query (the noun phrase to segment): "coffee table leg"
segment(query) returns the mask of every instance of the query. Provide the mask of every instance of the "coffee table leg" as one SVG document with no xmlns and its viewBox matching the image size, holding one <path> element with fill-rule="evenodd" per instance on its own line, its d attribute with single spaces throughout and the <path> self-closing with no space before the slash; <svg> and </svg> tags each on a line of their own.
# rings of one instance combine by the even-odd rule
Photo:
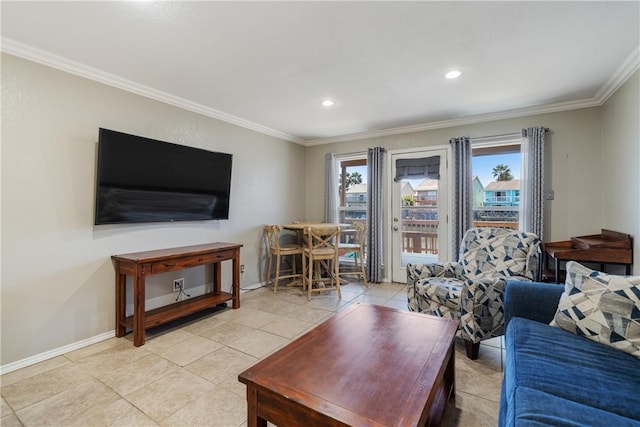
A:
<svg viewBox="0 0 640 427">
<path fill-rule="evenodd" d="M 247 425 L 249 427 L 267 427 L 267 421 L 263 419 L 258 416 L 258 394 L 256 389 L 252 386 L 248 386 L 247 389 L 247 408 L 248 406 Z"/>
<path fill-rule="evenodd" d="M 452 342 L 452 348 L 451 353 L 450 360 L 446 369 L 445 375 L 451 383 L 451 389 L 449 399 L 449 403 L 455 408 L 456 393 L 455 380 L 455 346 Z"/>
</svg>

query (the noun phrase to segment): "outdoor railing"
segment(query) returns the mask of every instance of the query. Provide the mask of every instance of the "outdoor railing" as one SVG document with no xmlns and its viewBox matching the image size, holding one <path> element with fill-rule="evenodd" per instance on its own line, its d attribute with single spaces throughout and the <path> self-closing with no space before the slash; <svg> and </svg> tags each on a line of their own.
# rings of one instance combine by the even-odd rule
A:
<svg viewBox="0 0 640 427">
<path fill-rule="evenodd" d="M 438 229 L 440 224 L 437 205 L 403 206 L 401 212 L 402 251 L 407 253 L 422 254 L 438 254 Z M 497 227 L 517 230 L 519 226 L 519 212 L 518 207 L 499 206 L 495 207 L 484 206 L 474 208 L 473 217 L 473 227 Z M 348 207 L 341 207 L 339 211 L 339 222 L 345 224 L 352 224 L 356 222 L 366 222 L 366 207 L 360 206 L 352 206 Z M 352 242 L 354 235 L 348 232 L 343 234 L 342 241 L 347 242 Z"/>
</svg>

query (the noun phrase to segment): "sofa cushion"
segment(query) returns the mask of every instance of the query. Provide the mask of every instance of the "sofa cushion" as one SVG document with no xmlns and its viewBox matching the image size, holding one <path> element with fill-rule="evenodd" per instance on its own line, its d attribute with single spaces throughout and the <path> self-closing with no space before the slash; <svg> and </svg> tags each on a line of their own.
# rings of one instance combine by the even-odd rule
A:
<svg viewBox="0 0 640 427">
<path fill-rule="evenodd" d="M 640 408 L 637 398 L 640 387 L 640 361 L 631 355 L 588 340 L 559 328 L 555 328 L 543 323 L 516 317 L 510 321 L 506 334 L 506 351 L 504 385 L 504 397 L 512 416 L 522 415 L 517 407 L 523 404 L 519 396 L 526 388 L 559 398 L 557 404 L 562 404 L 565 400 L 607 411 L 640 423 Z M 539 413 L 547 410 L 546 405 L 538 408 Z M 608 425 L 596 421 L 596 425 Z"/>
<path fill-rule="evenodd" d="M 515 393 L 516 404 L 509 408 L 507 415 L 507 420 L 512 420 L 511 424 L 519 427 L 536 426 L 575 427 L 593 426 L 638 427 L 640 421 L 634 420 L 597 408 L 592 407 L 542 392 L 538 390 L 526 387 L 519 387 Z"/>
<path fill-rule="evenodd" d="M 551 325 L 555 326 L 597 342 L 611 346 L 640 358 L 640 277 L 622 276 L 612 275 L 592 270 L 573 261 L 567 263 L 567 277 L 565 291 L 561 297 L 557 311 Z"/>
</svg>

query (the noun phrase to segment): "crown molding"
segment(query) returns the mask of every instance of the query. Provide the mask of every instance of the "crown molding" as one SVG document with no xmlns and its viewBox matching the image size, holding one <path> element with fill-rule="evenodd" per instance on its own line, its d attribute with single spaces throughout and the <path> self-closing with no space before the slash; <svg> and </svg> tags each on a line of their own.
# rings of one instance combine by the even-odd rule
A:
<svg viewBox="0 0 640 427">
<path fill-rule="evenodd" d="M 529 107 L 498 112 L 475 115 L 453 119 L 400 127 L 390 128 L 325 138 L 316 139 L 307 141 L 304 145 L 311 146 L 373 138 L 425 131 L 466 125 L 513 118 L 578 109 L 583 108 L 587 108 L 602 105 L 595 98 L 587 99 Z"/>
<path fill-rule="evenodd" d="M 383 129 L 317 139 L 306 141 L 305 146 L 311 146 L 343 142 L 409 133 L 439 129 L 504 119 L 516 118 L 525 116 L 557 112 L 590 107 L 602 106 L 608 99 L 623 84 L 640 68 L 640 45 L 630 54 L 611 77 L 596 94 L 593 98 L 523 108 L 505 111 L 462 117 L 454 119 L 426 123 L 408 126 Z"/>
<path fill-rule="evenodd" d="M 303 145 L 306 140 L 223 112 L 173 95 L 117 76 L 49 52 L 3 37 L 1 41 L 0 51 L 60 70 L 139 95 L 222 121 L 280 139 Z"/>
<path fill-rule="evenodd" d="M 595 97 L 601 105 L 605 103 L 611 95 L 617 91 L 619 87 L 627 81 L 640 67 L 640 46 L 637 46 L 631 53 L 612 76 L 598 92 Z"/>
<path fill-rule="evenodd" d="M 635 72 L 640 68 L 640 46 L 632 51 L 614 74 L 596 94 L 593 98 L 522 108 L 498 112 L 467 116 L 458 118 L 406 126 L 359 132 L 332 137 L 313 139 L 305 139 L 261 125 L 149 87 L 65 58 L 7 38 L 1 38 L 0 50 L 4 52 L 130 92 L 254 131 L 305 146 L 312 146 L 344 142 L 432 130 L 513 118 L 585 108 L 602 106 L 615 91 Z"/>
</svg>

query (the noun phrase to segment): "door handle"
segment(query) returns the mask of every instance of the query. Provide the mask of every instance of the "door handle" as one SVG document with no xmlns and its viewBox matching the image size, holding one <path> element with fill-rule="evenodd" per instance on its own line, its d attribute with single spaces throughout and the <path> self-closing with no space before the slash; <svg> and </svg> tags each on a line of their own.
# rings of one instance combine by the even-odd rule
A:
<svg viewBox="0 0 640 427">
<path fill-rule="evenodd" d="M 395 225 L 392 227 L 393 231 L 398 231 L 399 229 L 400 228 L 396 225 Z"/>
</svg>

